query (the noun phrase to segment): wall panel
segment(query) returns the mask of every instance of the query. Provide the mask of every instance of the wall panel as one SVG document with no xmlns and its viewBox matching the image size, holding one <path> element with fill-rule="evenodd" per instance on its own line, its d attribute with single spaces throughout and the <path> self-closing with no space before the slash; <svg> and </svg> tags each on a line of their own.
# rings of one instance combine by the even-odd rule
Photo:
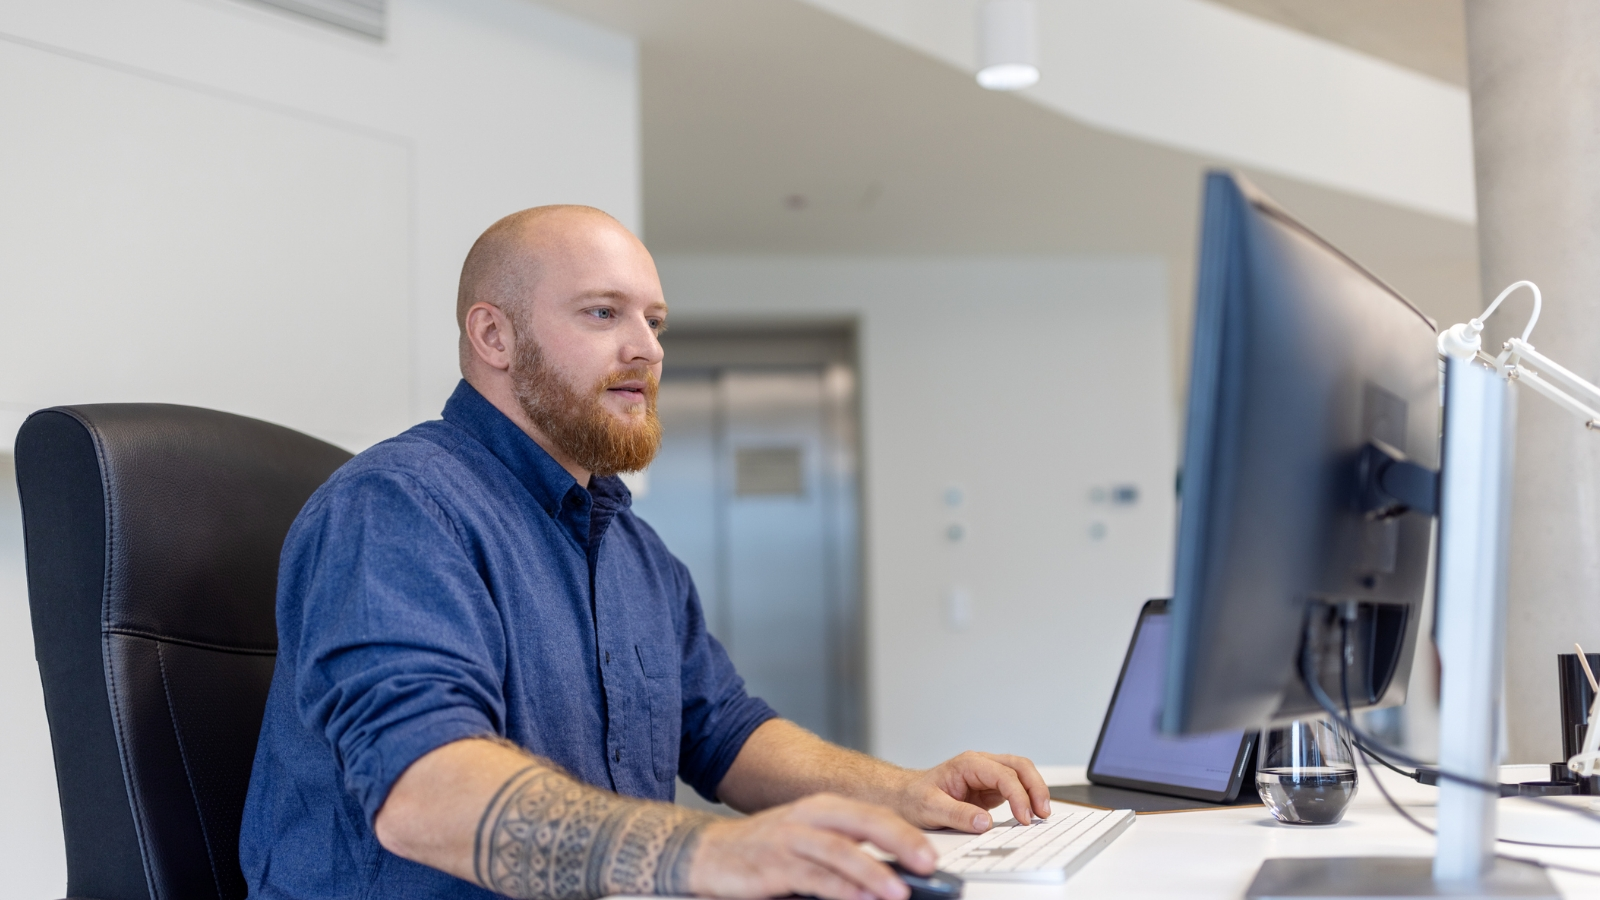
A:
<svg viewBox="0 0 1600 900">
<path fill-rule="evenodd" d="M 408 426 L 411 412 L 411 148 L 408 141 L 273 109 L 234 97 L 12 43 L 0 42 L 0 119 L 23 140 L 0 141 L 0 287 L 5 313 L 0 335 L 0 398 L 22 408 L 69 402 L 173 402 L 212 407 L 268 419 L 348 445 L 362 445 Z"/>
</svg>

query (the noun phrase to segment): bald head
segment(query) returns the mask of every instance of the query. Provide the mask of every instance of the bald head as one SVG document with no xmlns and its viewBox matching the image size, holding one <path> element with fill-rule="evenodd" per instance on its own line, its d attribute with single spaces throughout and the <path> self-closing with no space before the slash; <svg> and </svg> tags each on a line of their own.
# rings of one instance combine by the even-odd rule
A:
<svg viewBox="0 0 1600 900">
<path fill-rule="evenodd" d="M 526 321 L 527 307 L 542 272 L 552 261 L 553 254 L 570 254 L 583 239 L 583 233 L 598 227 L 626 232 L 625 228 L 611 216 L 593 207 L 577 205 L 549 205 L 522 210 L 498 220 L 478 238 L 466 257 L 460 277 L 456 315 L 458 327 L 464 333 L 467 312 L 474 303 L 485 302 L 502 309 L 516 322 Z"/>
<path fill-rule="evenodd" d="M 520 427 L 584 485 L 592 472 L 632 471 L 646 458 L 588 454 L 595 434 L 600 445 L 612 449 L 619 434 L 650 423 L 664 353 L 659 340 L 668 309 L 654 261 L 642 243 L 615 219 L 596 209 L 580 206 L 547 206 L 520 211 L 495 223 L 474 243 L 462 268 L 457 308 L 462 376 L 475 390 Z"/>
<path fill-rule="evenodd" d="M 533 346 L 576 339 L 575 322 L 614 322 L 625 309 L 632 310 L 636 327 L 649 318 L 652 336 L 666 311 L 655 263 L 641 241 L 610 215 L 589 206 L 553 205 L 522 210 L 497 221 L 477 239 L 464 262 L 459 283 L 456 316 L 460 334 L 459 349 L 462 376 L 477 387 L 490 374 L 483 368 L 496 353 L 473 323 L 485 315 L 497 320 L 501 338 L 517 342 L 519 332 Z"/>
</svg>

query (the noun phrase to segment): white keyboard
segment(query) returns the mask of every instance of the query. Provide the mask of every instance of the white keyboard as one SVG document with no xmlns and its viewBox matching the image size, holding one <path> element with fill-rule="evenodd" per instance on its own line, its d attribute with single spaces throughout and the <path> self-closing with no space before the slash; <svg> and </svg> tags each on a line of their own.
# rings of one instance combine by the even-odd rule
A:
<svg viewBox="0 0 1600 900">
<path fill-rule="evenodd" d="M 1135 822 L 1135 814 L 1130 810 L 1102 810 L 1079 807 L 1062 808 L 1058 804 L 1051 817 L 1031 825 L 1000 825 L 957 846 L 939 857 L 938 868 L 972 881 L 1062 882 Z"/>
</svg>

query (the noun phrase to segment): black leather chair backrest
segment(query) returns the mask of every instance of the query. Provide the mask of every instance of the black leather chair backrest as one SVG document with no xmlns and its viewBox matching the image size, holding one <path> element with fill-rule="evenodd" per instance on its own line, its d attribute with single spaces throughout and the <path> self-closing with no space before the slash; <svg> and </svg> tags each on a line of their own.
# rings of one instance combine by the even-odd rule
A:
<svg viewBox="0 0 1600 900">
<path fill-rule="evenodd" d="M 69 896 L 107 900 L 187 900 L 246 896 L 237 856 L 241 815 L 277 647 L 274 604 L 279 556 L 288 527 L 309 496 L 350 454 L 338 448 L 279 426 L 217 411 L 162 404 L 109 404 L 54 408 L 30 415 L 16 438 L 16 469 L 23 516 L 32 622 L 56 766 L 67 854 Z"/>
</svg>

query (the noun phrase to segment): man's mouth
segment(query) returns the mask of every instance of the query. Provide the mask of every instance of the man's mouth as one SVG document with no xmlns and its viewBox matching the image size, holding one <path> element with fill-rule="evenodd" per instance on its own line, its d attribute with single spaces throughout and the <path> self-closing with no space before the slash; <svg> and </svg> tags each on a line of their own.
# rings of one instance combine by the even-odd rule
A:
<svg viewBox="0 0 1600 900">
<path fill-rule="evenodd" d="M 636 401 L 641 401 L 645 399 L 646 384 L 642 381 L 630 381 L 619 383 L 608 388 L 608 392 L 622 396 L 625 400 Z"/>
</svg>

